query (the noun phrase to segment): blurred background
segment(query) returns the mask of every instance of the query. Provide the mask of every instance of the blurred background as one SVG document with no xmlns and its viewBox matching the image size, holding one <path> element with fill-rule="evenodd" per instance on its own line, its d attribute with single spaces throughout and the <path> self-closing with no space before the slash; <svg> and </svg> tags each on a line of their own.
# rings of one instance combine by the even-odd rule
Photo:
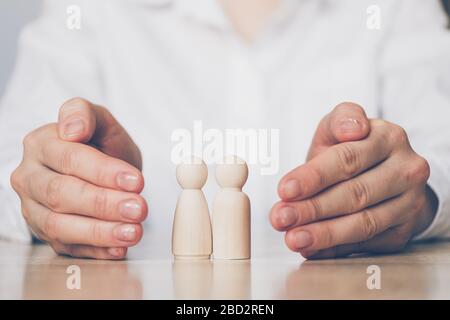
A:
<svg viewBox="0 0 450 320">
<path fill-rule="evenodd" d="M 41 0 L 0 0 L 0 39 L 2 39 L 2 45 L 0 51 L 0 96 L 4 93 L 6 84 L 11 74 L 14 64 L 17 46 L 17 41 L 21 28 L 28 22 L 37 16 L 42 2 Z"/>
<path fill-rule="evenodd" d="M 0 0 L 0 39 L 2 39 L 2 47 L 0 51 L 0 97 L 4 93 L 6 84 L 12 71 L 14 64 L 17 46 L 17 41 L 21 28 L 28 22 L 36 17 L 39 13 L 40 8 L 42 4 L 42 0 Z M 450 12 L 450 0 L 442 0 L 443 5 L 448 12 Z"/>
</svg>

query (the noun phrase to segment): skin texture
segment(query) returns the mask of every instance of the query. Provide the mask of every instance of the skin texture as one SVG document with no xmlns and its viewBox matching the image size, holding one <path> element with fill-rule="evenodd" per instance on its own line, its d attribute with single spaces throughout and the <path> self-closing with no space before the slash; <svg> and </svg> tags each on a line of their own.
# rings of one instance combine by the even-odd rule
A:
<svg viewBox="0 0 450 320">
<path fill-rule="evenodd" d="M 426 184 L 430 171 L 427 161 L 412 150 L 406 133 L 401 127 L 383 120 L 367 118 L 363 109 L 354 103 L 344 103 L 339 105 L 320 122 L 310 148 L 306 163 L 286 174 L 279 183 L 278 192 L 281 199 L 271 210 L 270 220 L 274 228 L 286 234 L 285 240 L 288 247 L 308 258 L 325 258 L 346 256 L 353 253 L 372 252 L 394 252 L 402 249 L 412 237 L 422 231 L 431 223 L 436 211 L 437 199 Z M 24 139 L 24 155 L 21 163 L 11 176 L 11 184 L 21 199 L 23 215 L 36 237 L 50 245 L 57 253 L 77 257 L 104 259 L 123 259 L 128 248 L 138 243 L 142 236 L 142 223 L 148 212 L 146 201 L 138 194 L 143 190 L 142 161 L 140 151 L 123 128 L 106 109 L 79 98 L 75 98 L 65 103 L 60 110 L 58 123 L 48 124 L 28 134 Z"/>
<path fill-rule="evenodd" d="M 145 200 L 139 195 L 144 186 L 144 180 L 141 172 L 142 162 L 140 151 L 124 129 L 105 108 L 93 104 L 81 98 L 76 98 L 66 102 L 60 109 L 58 122 L 46 125 L 33 131 L 26 136 L 23 141 L 24 151 L 23 160 L 11 176 L 11 185 L 20 197 L 23 215 L 34 234 L 37 238 L 49 244 L 57 253 L 76 257 L 104 259 L 121 259 L 126 256 L 127 248 L 137 244 L 142 236 L 142 228 L 141 224 L 147 215 L 148 207 Z"/>
<path fill-rule="evenodd" d="M 276 230 L 284 232 L 286 245 L 292 250 L 300 253 L 307 258 L 326 258 L 341 257 L 356 253 L 371 253 L 394 252 L 402 249 L 412 237 L 424 230 L 431 222 L 435 214 L 437 206 L 436 196 L 426 184 L 430 174 L 430 169 L 427 161 L 413 150 L 409 142 L 407 134 L 401 127 L 381 119 L 368 119 L 363 109 L 358 105 L 351 103 L 341 103 L 320 122 L 310 148 L 306 163 L 297 167 L 283 177 L 278 185 L 278 192 L 281 200 L 274 205 L 270 213 L 271 224 Z"/>
</svg>

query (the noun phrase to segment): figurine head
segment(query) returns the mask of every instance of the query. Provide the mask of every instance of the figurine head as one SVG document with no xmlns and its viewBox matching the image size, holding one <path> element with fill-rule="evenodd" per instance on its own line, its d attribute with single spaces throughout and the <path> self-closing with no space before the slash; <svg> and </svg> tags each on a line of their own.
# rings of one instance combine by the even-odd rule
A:
<svg viewBox="0 0 450 320">
<path fill-rule="evenodd" d="M 201 189 L 206 182 L 208 174 L 208 170 L 206 165 L 202 159 L 193 156 L 185 159 L 177 166 L 176 173 L 176 177 L 179 184 L 183 189 Z"/>
<path fill-rule="evenodd" d="M 248 168 L 246 162 L 242 159 L 236 156 L 226 156 L 221 162 L 217 164 L 216 171 L 216 180 L 219 185 L 223 188 L 237 188 L 241 189 L 247 181 L 248 175 Z"/>
</svg>

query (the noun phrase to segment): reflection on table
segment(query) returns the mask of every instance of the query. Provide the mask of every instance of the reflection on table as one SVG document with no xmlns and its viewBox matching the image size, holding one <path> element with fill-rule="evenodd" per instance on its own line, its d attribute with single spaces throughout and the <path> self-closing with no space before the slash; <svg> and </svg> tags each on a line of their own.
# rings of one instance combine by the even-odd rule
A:
<svg viewBox="0 0 450 320">
<path fill-rule="evenodd" d="M 418 244 L 411 245 L 406 251 L 396 255 L 360 256 L 334 260 L 308 261 L 286 249 L 281 236 L 265 234 L 253 241 L 253 256 L 251 260 L 234 261 L 218 260 L 174 260 L 170 253 L 170 246 L 161 246 L 161 238 L 149 238 L 137 247 L 130 250 L 129 258 L 124 261 L 101 261 L 69 258 L 55 255 L 47 245 L 21 245 L 0 241 L 0 298 L 29 299 L 433 299 L 450 298 L 450 242 Z M 366 269 L 371 265 L 379 265 L 381 273 L 381 290 L 369 290 L 366 283 L 369 276 Z M 81 290 L 67 288 L 66 283 L 69 276 L 66 269 L 73 265 L 80 267 Z"/>
</svg>

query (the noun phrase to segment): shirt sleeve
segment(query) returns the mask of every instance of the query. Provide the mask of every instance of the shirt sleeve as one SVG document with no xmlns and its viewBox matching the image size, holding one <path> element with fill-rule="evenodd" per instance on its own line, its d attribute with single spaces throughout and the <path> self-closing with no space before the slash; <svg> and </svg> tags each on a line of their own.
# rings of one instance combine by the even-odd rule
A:
<svg viewBox="0 0 450 320">
<path fill-rule="evenodd" d="M 69 98 L 80 96 L 97 102 L 102 95 L 100 70 L 93 44 L 95 40 L 94 25 L 90 16 L 96 14 L 91 1 L 83 1 L 47 0 L 43 2 L 42 12 L 39 18 L 24 28 L 18 42 L 18 53 L 13 73 L 7 86 L 5 94 L 0 101 L 0 201 L 1 205 L 0 216 L 0 238 L 10 240 L 25 242 L 30 241 L 31 235 L 21 213 L 21 206 L 19 198 L 10 185 L 10 175 L 19 164 L 22 158 L 22 140 L 27 133 L 47 123 L 56 121 L 59 107 Z M 68 8 L 74 5 L 80 9 L 81 29 L 69 29 L 66 22 L 71 12 Z"/>
<path fill-rule="evenodd" d="M 450 32 L 447 28 L 447 17 L 439 1 L 408 0 L 400 3 L 391 17 L 392 24 L 386 32 L 386 38 L 383 47 L 380 61 L 381 109 L 383 118 L 398 124 L 405 128 L 408 133 L 410 141 L 415 151 L 427 159 L 431 168 L 431 176 L 428 183 L 437 196 L 439 201 L 438 211 L 433 222 L 425 231 L 418 235 L 415 239 L 444 238 L 450 238 L 450 78 Z"/>
</svg>

